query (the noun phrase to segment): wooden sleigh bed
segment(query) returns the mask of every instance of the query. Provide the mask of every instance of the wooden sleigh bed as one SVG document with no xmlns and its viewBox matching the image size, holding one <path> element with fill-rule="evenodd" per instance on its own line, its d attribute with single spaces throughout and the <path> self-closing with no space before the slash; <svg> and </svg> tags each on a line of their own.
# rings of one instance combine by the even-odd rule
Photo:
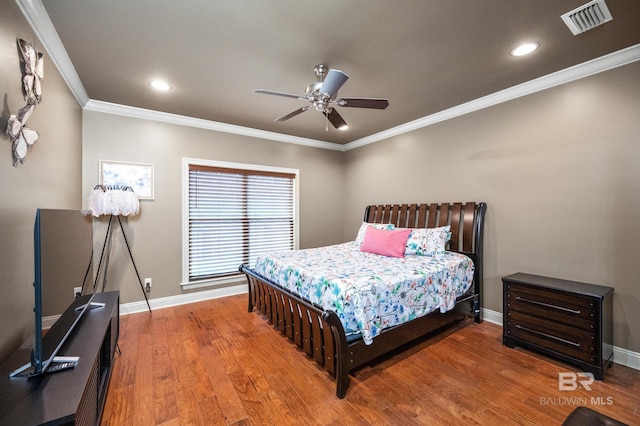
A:
<svg viewBox="0 0 640 426">
<path fill-rule="evenodd" d="M 332 310 L 325 310 L 320 306 L 302 298 L 259 274 L 252 268 L 242 264 L 240 271 L 246 274 L 248 282 L 248 309 L 250 313 L 256 308 L 276 328 L 336 378 L 336 395 L 343 399 L 349 386 L 350 372 L 391 351 L 459 320 L 462 306 L 473 317 L 475 322 L 481 322 L 482 290 L 482 249 L 484 216 L 486 209 L 486 203 L 465 202 L 459 203 L 393 205 L 371 205 L 365 209 L 364 222 L 391 224 L 398 228 L 430 228 L 450 226 L 451 237 L 446 250 L 464 254 L 474 262 L 473 282 L 470 289 L 456 300 L 456 309 L 442 313 L 438 310 L 400 325 L 382 330 L 373 340 L 372 344 L 365 344 L 363 339 L 348 336 L 338 315 Z"/>
</svg>

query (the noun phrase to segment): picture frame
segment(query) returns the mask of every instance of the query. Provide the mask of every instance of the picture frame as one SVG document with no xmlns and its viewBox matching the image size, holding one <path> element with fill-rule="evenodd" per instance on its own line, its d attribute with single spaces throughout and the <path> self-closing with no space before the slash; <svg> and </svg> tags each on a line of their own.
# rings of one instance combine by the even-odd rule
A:
<svg viewBox="0 0 640 426">
<path fill-rule="evenodd" d="M 103 160 L 99 160 L 99 181 L 100 185 L 124 186 L 130 186 L 140 199 L 154 200 L 154 165 L 150 164 Z"/>
</svg>

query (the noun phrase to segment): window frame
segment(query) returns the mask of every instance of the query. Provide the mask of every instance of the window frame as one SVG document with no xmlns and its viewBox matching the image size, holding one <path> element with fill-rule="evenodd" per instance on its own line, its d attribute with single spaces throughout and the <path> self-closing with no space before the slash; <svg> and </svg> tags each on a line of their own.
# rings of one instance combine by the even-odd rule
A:
<svg viewBox="0 0 640 426">
<path fill-rule="evenodd" d="M 262 165 L 221 161 L 183 157 L 182 160 L 182 250 L 181 287 L 185 290 L 207 287 L 225 286 L 242 282 L 246 282 L 244 275 L 239 272 L 234 275 L 195 281 L 189 281 L 189 172 L 190 166 L 200 166 L 262 172 L 294 174 L 293 197 L 294 206 L 293 229 L 293 245 L 294 249 L 299 249 L 299 169 L 286 168 Z"/>
</svg>

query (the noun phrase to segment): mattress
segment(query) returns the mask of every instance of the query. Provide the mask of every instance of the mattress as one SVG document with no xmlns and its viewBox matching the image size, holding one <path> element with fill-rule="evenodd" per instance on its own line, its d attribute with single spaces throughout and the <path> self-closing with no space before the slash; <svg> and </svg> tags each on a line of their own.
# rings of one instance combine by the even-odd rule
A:
<svg viewBox="0 0 640 426">
<path fill-rule="evenodd" d="M 339 317 L 348 335 L 360 334 L 366 344 L 371 344 L 373 340 L 383 329 L 399 325 L 437 310 L 444 313 L 455 306 L 456 298 L 466 293 L 472 285 L 475 266 L 469 257 L 453 252 L 444 252 L 434 256 L 408 256 L 397 258 L 362 252 L 353 241 L 343 244 L 309 249 L 271 253 L 257 258 L 253 271 L 325 310 L 333 310 Z"/>
</svg>

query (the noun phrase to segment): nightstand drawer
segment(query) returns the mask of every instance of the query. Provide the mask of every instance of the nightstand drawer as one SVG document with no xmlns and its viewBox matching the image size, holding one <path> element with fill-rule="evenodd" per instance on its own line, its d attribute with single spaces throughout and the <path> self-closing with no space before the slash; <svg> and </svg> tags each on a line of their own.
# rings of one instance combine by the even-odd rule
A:
<svg viewBox="0 0 640 426">
<path fill-rule="evenodd" d="M 505 291 L 505 301 L 508 305 L 507 308 L 511 311 L 516 311 L 570 325 L 593 332 L 595 328 L 595 319 L 596 313 L 593 300 L 586 299 L 575 295 L 539 289 L 523 285 L 515 284 L 507 284 Z"/>
<path fill-rule="evenodd" d="M 531 316 L 520 312 L 512 311 L 508 313 L 506 328 L 507 335 L 513 338 L 523 339 L 529 342 L 557 352 L 561 352 L 572 357 L 586 362 L 593 363 L 596 358 L 594 333 L 564 324 Z"/>
</svg>

